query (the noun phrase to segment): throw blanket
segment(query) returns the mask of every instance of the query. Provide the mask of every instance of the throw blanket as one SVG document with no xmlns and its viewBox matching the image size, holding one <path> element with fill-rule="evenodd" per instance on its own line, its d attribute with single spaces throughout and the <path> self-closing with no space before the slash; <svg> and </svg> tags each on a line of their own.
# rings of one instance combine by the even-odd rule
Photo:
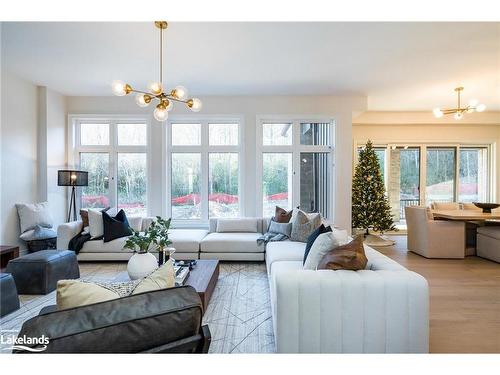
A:
<svg viewBox="0 0 500 375">
<path fill-rule="evenodd" d="M 86 242 L 92 239 L 89 233 L 79 233 L 79 234 L 72 238 L 69 243 L 68 245 L 68 249 L 73 251 L 77 254 L 79 253 L 83 246 L 85 242 Z M 102 240 L 104 236 L 102 236 L 91 240 Z"/>
<path fill-rule="evenodd" d="M 283 241 L 289 238 L 287 235 L 280 233 L 268 232 L 257 238 L 257 244 L 260 245 L 263 243 L 266 244 L 269 242 L 279 241 Z"/>
</svg>

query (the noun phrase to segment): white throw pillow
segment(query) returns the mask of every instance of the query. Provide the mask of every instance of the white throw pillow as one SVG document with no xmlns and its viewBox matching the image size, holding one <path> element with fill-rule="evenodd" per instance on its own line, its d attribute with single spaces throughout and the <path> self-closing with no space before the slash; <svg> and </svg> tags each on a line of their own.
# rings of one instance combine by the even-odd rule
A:
<svg viewBox="0 0 500 375">
<path fill-rule="evenodd" d="M 145 278 L 133 281 L 113 283 L 97 282 L 93 282 L 82 280 L 58 280 L 57 287 L 56 302 L 59 310 L 97 303 L 150 291 L 174 287 L 175 283 L 174 269 L 171 261 L 169 261 Z"/>
<path fill-rule="evenodd" d="M 231 232 L 249 232 L 254 233 L 258 232 L 258 224 L 257 219 L 253 218 L 243 218 L 239 219 L 217 219 L 217 226 L 216 230 L 218 233 Z"/>
<path fill-rule="evenodd" d="M 52 228 L 53 224 L 53 220 L 50 212 L 48 202 L 40 202 L 42 203 L 27 204 L 17 203 L 16 206 L 18 213 L 20 221 L 21 233 L 23 233 L 30 229 L 34 229 L 38 225 L 42 226 L 40 227 Z"/>
<path fill-rule="evenodd" d="M 332 229 L 332 232 L 327 232 L 319 235 L 314 242 L 304 264 L 303 269 L 312 270 L 316 270 L 318 265 L 326 253 L 338 246 L 343 245 L 349 242 L 349 237 L 346 230 L 342 230 Z"/>
<path fill-rule="evenodd" d="M 104 235 L 104 227 L 103 225 L 102 210 L 90 209 L 88 210 L 89 224 L 89 232 L 91 236 L 92 239 L 100 237 Z"/>
</svg>

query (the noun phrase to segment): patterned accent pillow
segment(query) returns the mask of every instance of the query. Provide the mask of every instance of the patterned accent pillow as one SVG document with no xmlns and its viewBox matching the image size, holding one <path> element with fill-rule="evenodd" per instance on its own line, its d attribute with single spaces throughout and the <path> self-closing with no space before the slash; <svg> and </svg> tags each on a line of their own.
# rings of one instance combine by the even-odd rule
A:
<svg viewBox="0 0 500 375">
<path fill-rule="evenodd" d="M 172 261 L 168 262 L 144 278 L 136 280 L 124 282 L 114 282 L 92 281 L 83 279 L 75 280 L 58 280 L 57 287 L 56 302 L 59 310 L 71 308 L 106 301 L 155 290 L 174 287 L 175 285 L 175 276 Z"/>
<path fill-rule="evenodd" d="M 290 237 L 291 241 L 307 242 L 308 238 L 313 231 L 318 228 L 321 224 L 321 215 L 318 213 L 311 214 L 307 214 L 301 210 L 297 210 L 297 212 L 292 219 L 292 229 Z"/>
</svg>

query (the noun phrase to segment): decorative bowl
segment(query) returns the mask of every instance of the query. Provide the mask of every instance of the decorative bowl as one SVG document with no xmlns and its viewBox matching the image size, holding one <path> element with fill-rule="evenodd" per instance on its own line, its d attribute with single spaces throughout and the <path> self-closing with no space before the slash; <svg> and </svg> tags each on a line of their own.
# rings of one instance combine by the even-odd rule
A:
<svg viewBox="0 0 500 375">
<path fill-rule="evenodd" d="M 476 207 L 481 208 L 483 213 L 491 213 L 491 210 L 500 207 L 500 204 L 492 203 L 487 203 L 473 202 L 473 203 Z"/>
</svg>

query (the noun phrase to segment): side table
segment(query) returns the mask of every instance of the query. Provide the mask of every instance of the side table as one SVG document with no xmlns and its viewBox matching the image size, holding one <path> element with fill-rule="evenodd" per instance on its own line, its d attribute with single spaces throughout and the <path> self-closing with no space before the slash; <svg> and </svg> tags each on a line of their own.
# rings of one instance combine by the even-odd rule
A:
<svg viewBox="0 0 500 375">
<path fill-rule="evenodd" d="M 2 273 L 7 266 L 7 265 L 10 260 L 14 259 L 19 257 L 19 247 L 15 246 L 8 246 L 0 245 L 0 270 Z"/>
</svg>

